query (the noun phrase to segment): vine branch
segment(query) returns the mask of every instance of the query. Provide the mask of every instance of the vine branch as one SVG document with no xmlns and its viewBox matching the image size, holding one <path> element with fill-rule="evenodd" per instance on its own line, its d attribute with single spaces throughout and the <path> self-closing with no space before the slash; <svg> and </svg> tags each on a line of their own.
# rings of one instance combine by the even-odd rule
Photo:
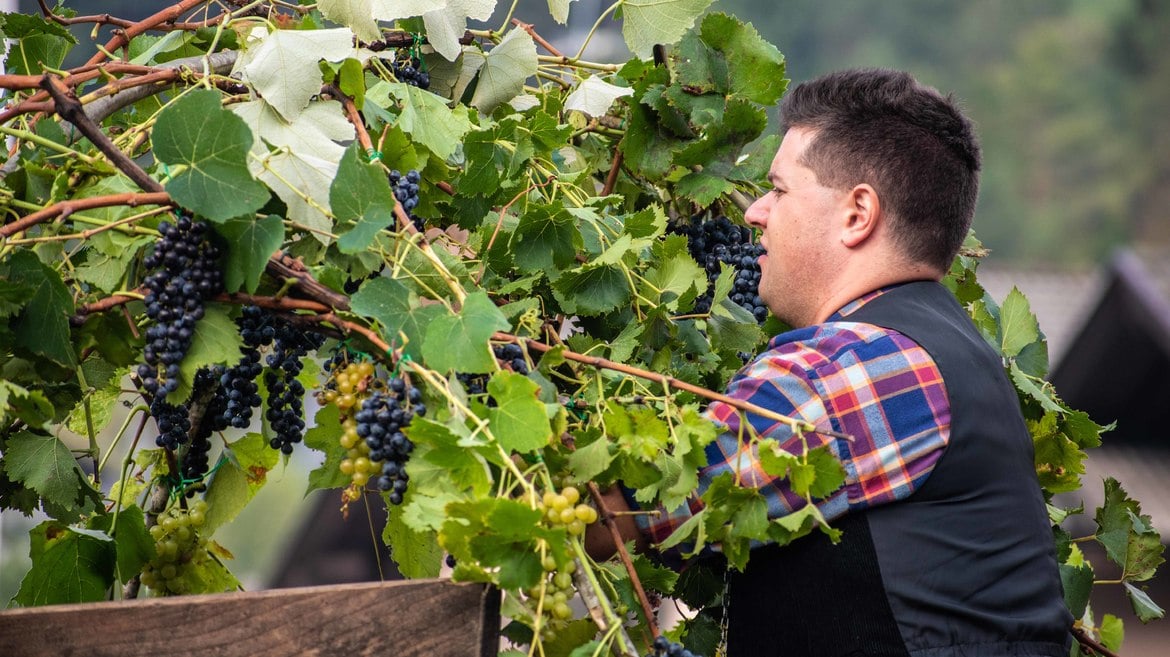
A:
<svg viewBox="0 0 1170 657">
<path fill-rule="evenodd" d="M 28 229 L 33 226 L 53 219 L 58 216 L 67 216 L 75 212 L 97 208 L 114 206 L 171 205 L 171 200 L 168 194 L 161 192 L 135 193 L 131 192 L 78 199 L 64 200 L 33 213 L 11 223 L 0 226 L 0 238 L 5 238 Z"/>
<path fill-rule="evenodd" d="M 57 114 L 74 125 L 100 150 L 108 157 L 115 166 L 146 192 L 165 193 L 163 185 L 156 181 L 116 146 L 89 117 L 74 92 L 59 79 L 45 73 L 41 85 L 55 101 Z"/>
<path fill-rule="evenodd" d="M 824 428 L 783 415 L 743 400 L 737 399 L 670 376 L 650 371 L 599 357 L 587 356 L 567 350 L 559 352 L 565 359 L 646 379 L 714 401 L 721 402 L 745 412 L 749 412 L 786 425 L 798 431 L 819 434 L 852 442 L 853 437 L 847 434 Z M 501 342 L 511 342 L 543 352 L 552 351 L 554 347 L 535 340 L 496 331 L 491 339 Z"/>
<path fill-rule="evenodd" d="M 1072 628 L 1072 633 L 1082 647 L 1087 649 L 1104 657 L 1121 657 L 1116 653 L 1111 651 L 1091 636 L 1085 628 L 1079 626 Z"/>
</svg>

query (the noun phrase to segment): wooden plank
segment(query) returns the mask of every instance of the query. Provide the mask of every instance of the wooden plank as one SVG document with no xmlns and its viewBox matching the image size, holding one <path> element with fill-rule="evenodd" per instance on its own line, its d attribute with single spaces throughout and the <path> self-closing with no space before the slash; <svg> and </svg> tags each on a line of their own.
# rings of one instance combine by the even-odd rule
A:
<svg viewBox="0 0 1170 657">
<path fill-rule="evenodd" d="M 267 591 L 50 606 L 0 611 L 0 655 L 7 657 L 117 656 L 122 657 L 272 657 L 288 655 L 353 657 L 371 655 L 447 657 L 485 657 L 497 653 L 499 620 L 499 592 L 482 586 L 457 584 L 442 580 L 413 580 L 271 590 Z"/>
</svg>

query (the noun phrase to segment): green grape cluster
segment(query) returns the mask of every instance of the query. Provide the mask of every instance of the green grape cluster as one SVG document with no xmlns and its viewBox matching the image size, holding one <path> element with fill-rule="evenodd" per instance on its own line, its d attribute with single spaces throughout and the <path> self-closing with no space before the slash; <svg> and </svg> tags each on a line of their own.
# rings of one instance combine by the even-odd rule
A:
<svg viewBox="0 0 1170 657">
<path fill-rule="evenodd" d="M 197 500 L 185 509 L 177 504 L 159 517 L 157 523 L 148 529 L 155 544 L 156 556 L 145 565 L 139 581 L 157 595 L 181 594 L 191 592 L 187 575 L 193 570 L 205 564 L 210 558 L 207 549 L 207 539 L 199 533 L 205 521 L 207 506 L 204 500 Z"/>
<path fill-rule="evenodd" d="M 570 561 L 560 566 L 552 555 L 545 553 L 542 558 L 544 576 L 538 584 L 527 591 L 527 603 L 534 616 L 539 612 L 543 619 L 540 625 L 543 640 L 549 640 L 555 636 L 556 630 L 574 617 L 569 602 L 576 593 L 573 578 L 577 565 L 575 561 Z M 583 536 L 588 525 L 596 522 L 599 516 L 595 508 L 582 502 L 579 490 L 572 486 L 566 486 L 558 492 L 546 491 L 537 503 L 537 509 L 541 511 L 543 524 L 550 527 L 562 527 L 572 536 Z"/>
</svg>

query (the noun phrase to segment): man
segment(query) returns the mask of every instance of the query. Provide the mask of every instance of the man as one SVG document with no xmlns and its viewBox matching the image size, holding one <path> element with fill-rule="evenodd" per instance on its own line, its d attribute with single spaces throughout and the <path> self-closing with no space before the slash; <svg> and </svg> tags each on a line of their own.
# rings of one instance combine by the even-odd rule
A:
<svg viewBox="0 0 1170 657">
<path fill-rule="evenodd" d="M 731 573 L 728 591 L 729 657 L 762 656 L 1064 657 L 1069 654 L 1071 618 L 1064 606 L 1047 513 L 1033 467 L 1032 444 L 998 355 L 987 345 L 954 297 L 940 283 L 969 229 L 977 197 L 980 151 L 971 124 L 951 99 L 897 71 L 851 69 L 796 86 L 781 103 L 783 140 L 767 176 L 773 188 L 748 209 L 745 220 L 762 231 L 760 295 L 774 315 L 796 328 L 779 336 L 729 384 L 728 394 L 854 437 L 852 442 L 806 433 L 811 446 L 827 443 L 846 467 L 846 486 L 816 504 L 844 535 L 837 546 L 818 533 L 787 545 L 754 548 L 745 573 Z M 775 518 L 805 504 L 779 480 L 771 480 L 737 442 L 742 415 L 726 404 L 714 403 L 708 414 L 728 429 L 708 451 L 709 466 L 701 472 L 701 489 L 720 473 L 738 470 L 744 484 L 758 486 Z M 652 542 L 660 542 L 697 508 L 698 501 L 642 525 Z M 801 440 L 785 425 L 748 414 L 755 431 L 798 453 Z"/>
</svg>

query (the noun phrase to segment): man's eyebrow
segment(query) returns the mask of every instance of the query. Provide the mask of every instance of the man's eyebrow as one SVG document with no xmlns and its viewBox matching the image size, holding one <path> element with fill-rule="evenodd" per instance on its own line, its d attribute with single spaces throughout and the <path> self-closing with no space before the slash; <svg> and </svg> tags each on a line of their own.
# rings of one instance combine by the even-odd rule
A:
<svg viewBox="0 0 1170 657">
<path fill-rule="evenodd" d="M 783 181 L 781 177 L 777 174 L 775 172 L 769 171 L 767 175 L 768 181 L 774 186 L 783 186 Z"/>
</svg>

